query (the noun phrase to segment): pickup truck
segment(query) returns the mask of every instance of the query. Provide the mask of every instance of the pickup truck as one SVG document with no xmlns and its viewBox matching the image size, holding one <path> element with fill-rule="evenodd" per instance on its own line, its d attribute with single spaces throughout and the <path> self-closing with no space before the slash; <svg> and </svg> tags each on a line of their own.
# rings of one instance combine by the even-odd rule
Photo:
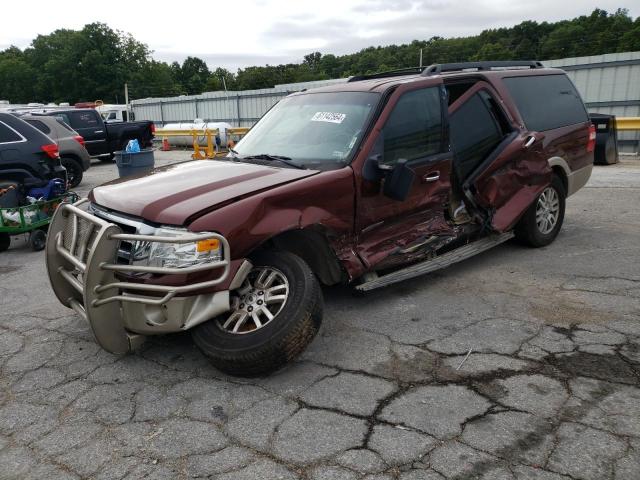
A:
<svg viewBox="0 0 640 480">
<path fill-rule="evenodd" d="M 137 178 L 117 180 L 98 187 L 79 203 L 60 207 L 51 223 L 46 258 L 50 280 L 57 298 L 88 321 L 100 346 L 117 355 L 134 349 L 149 335 L 190 330 L 195 343 L 218 369 L 237 375 L 260 375 L 281 367 L 303 351 L 319 330 L 323 312 L 322 284 L 350 283 L 362 293 L 442 269 L 514 238 L 529 247 L 544 247 L 556 239 L 563 224 L 566 198 L 585 185 L 592 171 L 595 131 L 578 92 L 563 70 L 545 68 L 538 62 L 482 62 L 437 65 L 351 78 L 348 82 L 291 94 L 271 109 L 223 160 L 189 162 L 165 166 Z"/>
<path fill-rule="evenodd" d="M 111 160 L 115 151 L 123 150 L 130 139 L 138 139 L 141 148 L 147 148 L 152 146 L 155 130 L 154 122 L 148 121 L 106 123 L 98 112 L 91 108 L 73 108 L 66 110 L 59 109 L 46 111 L 39 114 L 58 117 L 76 131 L 84 138 L 86 148 L 92 157 L 104 156 Z"/>
</svg>

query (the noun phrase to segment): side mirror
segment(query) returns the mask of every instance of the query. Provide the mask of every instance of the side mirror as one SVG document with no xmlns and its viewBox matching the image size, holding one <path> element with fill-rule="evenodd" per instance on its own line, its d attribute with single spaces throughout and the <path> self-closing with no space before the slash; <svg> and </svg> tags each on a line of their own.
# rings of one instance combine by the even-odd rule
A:
<svg viewBox="0 0 640 480">
<path fill-rule="evenodd" d="M 392 199 L 399 201 L 405 201 L 410 192 L 416 176 L 414 171 L 407 165 L 407 159 L 399 159 L 393 168 L 386 177 L 384 184 L 383 191 L 384 195 Z"/>
<path fill-rule="evenodd" d="M 393 170 L 393 167 L 382 163 L 382 154 L 375 154 L 368 157 L 365 161 L 362 172 L 362 175 L 365 180 L 372 182 L 380 182 L 389 172 Z"/>
</svg>

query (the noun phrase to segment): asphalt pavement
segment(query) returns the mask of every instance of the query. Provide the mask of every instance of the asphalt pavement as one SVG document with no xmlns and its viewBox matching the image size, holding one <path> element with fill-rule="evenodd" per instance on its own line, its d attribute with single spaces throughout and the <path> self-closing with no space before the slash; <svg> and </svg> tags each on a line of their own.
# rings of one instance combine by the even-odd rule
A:
<svg viewBox="0 0 640 480">
<path fill-rule="evenodd" d="M 620 165 L 596 167 L 589 185 L 568 200 L 565 223 L 557 240 L 547 248 L 531 249 L 509 242 L 449 269 L 358 297 L 347 287 L 324 288 L 325 314 L 321 332 L 302 357 L 287 368 L 269 377 L 249 380 L 225 376 L 210 366 L 185 333 L 149 339 L 137 353 L 116 357 L 98 348 L 86 323 L 57 302 L 47 282 L 43 252 L 31 252 L 20 237 L 0 257 L 0 478 L 33 479 L 174 479 L 178 478 L 350 480 L 421 479 L 639 479 L 640 467 L 640 160 L 626 158 Z M 93 163 L 79 192 L 116 176 L 115 165 Z M 188 152 L 157 152 L 158 164 L 188 159 Z"/>
</svg>

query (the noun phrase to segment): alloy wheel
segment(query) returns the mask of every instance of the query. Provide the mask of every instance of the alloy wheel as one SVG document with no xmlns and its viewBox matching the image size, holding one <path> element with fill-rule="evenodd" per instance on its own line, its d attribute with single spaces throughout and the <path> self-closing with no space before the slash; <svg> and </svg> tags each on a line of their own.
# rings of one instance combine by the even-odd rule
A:
<svg viewBox="0 0 640 480">
<path fill-rule="evenodd" d="M 558 221 L 560 209 L 560 203 L 557 191 L 551 187 L 547 187 L 538 198 L 536 209 L 536 222 L 538 230 L 545 235 L 549 234 L 555 227 Z"/>
<path fill-rule="evenodd" d="M 229 315 L 218 320 L 218 326 L 226 332 L 234 334 L 245 334 L 254 332 L 270 323 L 282 310 L 289 296 L 289 284 L 284 274 L 279 270 L 273 267 L 254 267 L 250 272 L 241 287 L 231 293 L 231 309 Z"/>
</svg>

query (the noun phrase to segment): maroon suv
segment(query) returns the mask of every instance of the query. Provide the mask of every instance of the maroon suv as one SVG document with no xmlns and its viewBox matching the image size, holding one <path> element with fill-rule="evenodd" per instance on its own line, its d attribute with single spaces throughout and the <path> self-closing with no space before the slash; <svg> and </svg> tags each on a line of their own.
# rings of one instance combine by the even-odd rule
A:
<svg viewBox="0 0 640 480">
<path fill-rule="evenodd" d="M 226 158 L 216 161 L 195 161 L 167 166 L 137 178 L 115 181 L 94 189 L 87 200 L 60 208 L 52 222 L 46 260 L 52 285 L 60 301 L 87 319 L 100 346 L 113 353 L 124 353 L 136 347 L 146 336 L 191 329 L 196 343 L 220 370 L 239 375 L 256 375 L 276 369 L 302 352 L 320 328 L 323 306 L 320 284 L 354 283 L 357 290 L 366 291 L 440 269 L 515 237 L 535 248 L 552 243 L 562 226 L 566 198 L 587 183 L 592 169 L 595 133 L 578 92 L 563 71 L 544 68 L 537 62 L 485 62 L 440 65 L 351 78 L 348 82 L 292 94 L 269 111 Z"/>
</svg>

